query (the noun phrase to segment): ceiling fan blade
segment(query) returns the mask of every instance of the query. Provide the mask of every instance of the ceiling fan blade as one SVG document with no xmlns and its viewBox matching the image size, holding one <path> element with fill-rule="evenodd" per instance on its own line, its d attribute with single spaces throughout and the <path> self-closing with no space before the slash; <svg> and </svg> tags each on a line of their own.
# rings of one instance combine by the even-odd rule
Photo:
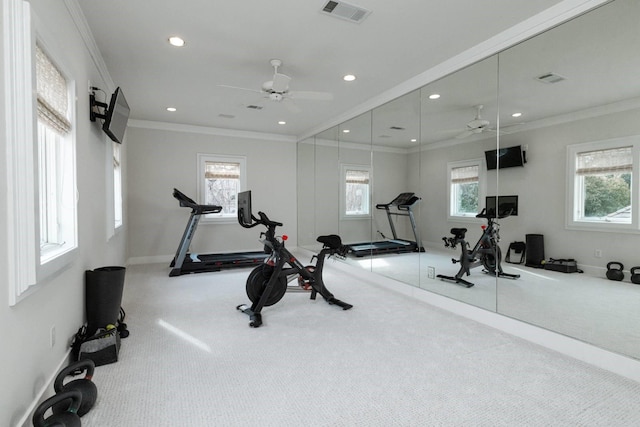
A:
<svg viewBox="0 0 640 427">
<path fill-rule="evenodd" d="M 232 89 L 248 91 L 259 93 L 262 93 L 262 91 L 258 90 L 240 87 L 233 86 L 227 85 L 216 85 L 219 87 L 227 88 Z"/>
<path fill-rule="evenodd" d="M 285 107 L 289 111 L 296 114 L 301 112 L 302 110 L 301 109 L 292 99 L 288 98 L 284 98 L 282 103 Z"/>
<path fill-rule="evenodd" d="M 473 130 L 469 129 L 470 130 L 466 130 L 456 135 L 455 138 L 460 139 L 465 138 L 474 134 L 475 133 Z"/>
<path fill-rule="evenodd" d="M 315 100 L 324 101 L 329 101 L 333 100 L 333 94 L 326 92 L 302 91 L 292 91 L 287 94 L 292 98 L 297 99 Z"/>
<path fill-rule="evenodd" d="M 273 77 L 272 85 L 271 89 L 275 92 L 280 93 L 284 92 L 288 89 L 289 83 L 291 79 L 290 77 L 276 72 Z"/>
</svg>

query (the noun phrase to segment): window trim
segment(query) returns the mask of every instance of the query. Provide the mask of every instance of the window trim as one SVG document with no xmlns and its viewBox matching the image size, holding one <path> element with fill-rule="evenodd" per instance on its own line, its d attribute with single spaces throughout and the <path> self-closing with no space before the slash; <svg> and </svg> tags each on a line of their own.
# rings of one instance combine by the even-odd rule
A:
<svg viewBox="0 0 640 427">
<path fill-rule="evenodd" d="M 197 203 L 204 204 L 205 197 L 205 188 L 204 184 L 205 166 L 206 162 L 231 162 L 240 164 L 240 191 L 245 191 L 247 188 L 247 160 L 246 156 L 223 155 L 213 154 L 197 153 Z M 221 216 L 221 214 L 206 214 L 201 219 L 201 223 L 233 223 L 237 222 L 237 216 Z"/>
<path fill-rule="evenodd" d="M 486 195 L 486 163 L 485 159 L 479 158 L 467 160 L 450 162 L 447 163 L 447 220 L 451 221 L 474 222 L 478 221 L 476 217 L 477 213 L 464 215 L 453 215 L 453 209 L 454 203 L 451 185 L 452 175 L 452 170 L 454 169 L 472 166 L 478 166 L 478 207 L 481 208 Z"/>
<path fill-rule="evenodd" d="M 341 171 L 340 186 L 340 220 L 353 220 L 372 219 L 372 191 L 373 185 L 372 181 L 373 179 L 372 166 L 369 165 L 341 163 L 340 167 Z M 369 213 L 365 214 L 346 214 L 346 176 L 347 170 L 367 171 L 369 175 Z"/>
<path fill-rule="evenodd" d="M 566 186 L 565 209 L 565 228 L 569 230 L 632 233 L 640 233 L 640 158 L 640 136 L 630 136 L 568 145 L 566 151 Z M 576 175 L 576 155 L 583 152 L 620 148 L 632 146 L 632 157 L 631 204 L 632 210 L 631 223 L 582 220 L 575 218 L 576 207 L 580 198 L 577 194 L 578 179 Z"/>
</svg>

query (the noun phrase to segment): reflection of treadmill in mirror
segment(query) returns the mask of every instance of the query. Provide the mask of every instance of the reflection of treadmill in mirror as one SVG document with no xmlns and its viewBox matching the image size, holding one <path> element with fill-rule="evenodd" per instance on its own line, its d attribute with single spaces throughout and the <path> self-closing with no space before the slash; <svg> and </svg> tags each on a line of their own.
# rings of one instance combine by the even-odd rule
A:
<svg viewBox="0 0 640 427">
<path fill-rule="evenodd" d="M 177 251 L 175 256 L 170 265 L 171 269 L 169 275 L 170 277 L 193 273 L 210 272 L 219 271 L 226 268 L 247 267 L 254 266 L 263 262 L 267 255 L 264 251 L 254 252 L 221 253 L 217 254 L 198 254 L 188 253 L 189 248 L 201 216 L 207 214 L 220 212 L 223 207 L 215 205 L 200 205 L 175 188 L 172 196 L 178 200 L 181 207 L 187 207 L 191 208 L 191 214 Z"/>
<path fill-rule="evenodd" d="M 380 254 L 389 253 L 424 252 L 424 248 L 422 247 L 417 227 L 413 213 L 413 208 L 421 199 L 413 194 L 415 193 L 402 193 L 389 203 L 376 205 L 376 209 L 385 209 L 392 233 L 393 239 L 375 242 L 359 243 L 348 245 L 352 254 L 358 257 Z M 393 215 L 398 216 L 409 216 L 415 240 L 416 241 L 410 241 L 398 238 L 396 232 L 392 217 Z M 397 212 L 390 209 L 397 208 Z"/>
</svg>

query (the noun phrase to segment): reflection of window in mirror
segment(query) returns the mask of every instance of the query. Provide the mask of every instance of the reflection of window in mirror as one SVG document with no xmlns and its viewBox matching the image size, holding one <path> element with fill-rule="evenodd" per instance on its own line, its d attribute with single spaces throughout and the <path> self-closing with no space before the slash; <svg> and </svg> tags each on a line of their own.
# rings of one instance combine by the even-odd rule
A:
<svg viewBox="0 0 640 427">
<path fill-rule="evenodd" d="M 483 171 L 481 158 L 472 160 L 448 163 L 449 199 L 449 218 L 465 218 L 470 217 L 475 218 L 476 214 L 480 211 L 480 205 L 479 201 L 484 197 L 484 183 L 485 179 Z"/>
<path fill-rule="evenodd" d="M 370 183 L 371 171 L 369 167 L 360 165 L 341 165 L 342 175 L 341 213 L 343 218 L 355 218 L 368 217 L 370 214 Z"/>
<path fill-rule="evenodd" d="M 634 219 L 632 212 L 639 208 L 637 198 L 631 197 L 633 185 L 633 177 L 637 175 L 638 161 L 634 162 L 634 152 L 640 148 L 640 140 L 628 138 L 568 146 L 568 156 L 570 163 L 568 180 L 569 188 L 573 188 L 568 201 L 571 205 L 568 211 L 573 213 L 568 225 L 573 226 L 605 229 L 620 228 L 639 230 L 640 226 Z"/>
</svg>

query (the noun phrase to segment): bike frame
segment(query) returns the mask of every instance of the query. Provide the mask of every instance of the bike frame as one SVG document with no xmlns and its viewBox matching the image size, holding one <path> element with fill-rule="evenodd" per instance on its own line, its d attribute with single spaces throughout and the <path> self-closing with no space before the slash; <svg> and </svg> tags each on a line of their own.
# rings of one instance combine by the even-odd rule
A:
<svg viewBox="0 0 640 427">
<path fill-rule="evenodd" d="M 317 256 L 316 264 L 312 272 L 307 269 L 293 254 L 286 249 L 284 235 L 282 240 L 277 239 L 275 231 L 277 226 L 282 226 L 282 224 L 269 219 L 263 212 L 259 212 L 259 219 L 252 216 L 253 223 L 248 225 L 241 222 L 242 227 L 250 228 L 263 223 L 268 231 L 261 233 L 262 242 L 271 254 L 265 262 L 274 267 L 271 276 L 260 296 L 249 308 L 246 304 L 238 305 L 237 309 L 250 316 L 250 326 L 259 327 L 262 323 L 261 312 L 276 285 L 282 277 L 286 277 L 296 273 L 308 281 L 311 287 L 311 294 L 310 299 L 315 300 L 318 293 L 331 305 L 336 305 L 345 310 L 352 309 L 352 305 L 337 299 L 326 287 L 323 281 L 322 274 L 326 257 L 346 250 L 346 247 L 342 246 L 337 237 L 338 243 L 332 242 L 328 239 L 320 240 L 323 238 L 332 236 L 321 236 L 317 239 L 325 245 Z"/>
</svg>

